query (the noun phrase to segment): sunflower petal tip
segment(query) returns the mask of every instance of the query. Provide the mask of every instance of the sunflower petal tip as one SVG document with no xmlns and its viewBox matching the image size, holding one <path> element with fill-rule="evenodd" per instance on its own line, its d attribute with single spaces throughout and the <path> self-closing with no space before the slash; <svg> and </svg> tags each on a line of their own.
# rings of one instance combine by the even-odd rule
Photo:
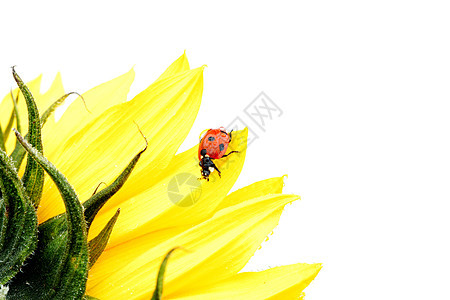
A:
<svg viewBox="0 0 450 300">
<path fill-rule="evenodd" d="M 183 54 L 174 62 L 178 62 L 180 64 L 185 66 L 185 70 L 189 70 L 190 69 L 189 64 L 188 58 L 186 52 L 186 48 L 183 52 Z"/>
<path fill-rule="evenodd" d="M 301 200 L 301 196 L 294 194 L 290 194 L 291 197 L 289 202 L 286 203 L 290 205 L 293 203 L 293 202 Z"/>
<path fill-rule="evenodd" d="M 316 277 L 323 267 L 323 264 L 321 263 L 315 263 L 311 264 L 311 265 L 314 271 L 314 277 Z"/>
<path fill-rule="evenodd" d="M 129 71 L 126 73 L 133 77 L 134 80 L 135 75 L 135 71 L 134 69 L 136 65 L 137 64 L 133 64 Z"/>
</svg>

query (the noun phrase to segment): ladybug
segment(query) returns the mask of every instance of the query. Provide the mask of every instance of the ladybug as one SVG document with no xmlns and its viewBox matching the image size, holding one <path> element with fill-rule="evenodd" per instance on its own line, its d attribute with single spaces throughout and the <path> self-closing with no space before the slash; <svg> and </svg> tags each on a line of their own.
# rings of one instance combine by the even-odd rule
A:
<svg viewBox="0 0 450 300">
<path fill-rule="evenodd" d="M 225 154 L 232 137 L 232 130 L 228 133 L 223 126 L 218 129 L 209 129 L 203 136 L 200 140 L 198 152 L 199 164 L 202 170 L 201 171 L 202 178 L 198 179 L 205 179 L 209 182 L 209 175 L 215 170 L 217 170 L 220 177 L 221 177 L 221 172 L 214 163 L 213 160 L 222 158 L 227 156 L 233 153 L 239 153 L 239 151 L 232 151 L 227 154 Z"/>
</svg>

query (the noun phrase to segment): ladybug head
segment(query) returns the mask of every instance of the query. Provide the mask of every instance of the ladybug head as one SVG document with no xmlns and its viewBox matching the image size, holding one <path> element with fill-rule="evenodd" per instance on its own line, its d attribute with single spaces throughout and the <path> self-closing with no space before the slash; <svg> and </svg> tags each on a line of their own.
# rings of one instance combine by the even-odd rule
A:
<svg viewBox="0 0 450 300">
<path fill-rule="evenodd" d="M 207 169 L 202 169 L 201 174 L 204 179 L 208 179 L 210 174 L 212 173 Z"/>
<path fill-rule="evenodd" d="M 202 149 L 200 153 L 201 154 L 201 158 L 199 164 L 200 168 L 201 166 L 201 171 L 202 179 L 207 179 L 205 180 L 209 181 L 209 177 L 212 172 L 214 171 L 215 167 L 215 165 L 207 153 L 208 152 L 204 149 Z"/>
</svg>

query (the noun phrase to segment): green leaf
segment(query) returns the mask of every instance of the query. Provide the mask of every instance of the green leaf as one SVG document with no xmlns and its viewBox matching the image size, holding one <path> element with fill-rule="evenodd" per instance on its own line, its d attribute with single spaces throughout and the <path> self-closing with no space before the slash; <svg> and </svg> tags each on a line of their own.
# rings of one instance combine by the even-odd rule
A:
<svg viewBox="0 0 450 300">
<path fill-rule="evenodd" d="M 155 290 L 153 295 L 151 299 L 154 300 L 160 300 L 162 296 L 163 288 L 163 284 L 164 276 L 168 260 L 171 255 L 178 247 L 171 249 L 166 255 L 160 267 L 157 278 Z"/>
<path fill-rule="evenodd" d="M 12 70 L 14 78 L 25 99 L 28 111 L 28 140 L 33 147 L 42 153 L 43 149 L 41 138 L 41 130 L 39 114 L 35 101 L 30 91 L 13 68 Z M 44 171 L 34 159 L 28 157 L 27 163 L 22 180 L 29 197 L 34 206 L 37 207 L 41 198 L 44 180 Z"/>
<path fill-rule="evenodd" d="M 83 213 L 83 209 L 74 190 L 62 173 L 57 170 L 39 151 L 31 146 L 19 133 L 15 131 L 17 138 L 27 151 L 30 157 L 37 161 L 48 174 L 57 186 L 66 207 L 66 224 L 62 223 L 59 228 L 51 228 L 50 232 L 46 232 L 44 223 L 39 228 L 39 241 L 37 253 L 31 260 L 22 273 L 11 283 L 8 296 L 14 299 L 26 298 L 53 299 L 80 299 L 84 294 L 87 279 L 88 265 L 87 231 Z M 53 275 L 47 277 L 43 274 Z M 67 225 L 67 231 L 63 230 Z M 59 230 L 59 234 L 53 234 Z"/>
<path fill-rule="evenodd" d="M 119 208 L 114 215 L 109 221 L 99 234 L 88 243 L 89 251 L 89 269 L 93 266 L 104 250 L 107 244 L 113 228 L 116 222 L 120 212 Z"/>
<path fill-rule="evenodd" d="M 4 284 L 10 280 L 18 272 L 26 258 L 33 252 L 36 247 L 37 239 L 37 216 L 35 211 L 28 199 L 25 190 L 12 162 L 5 152 L 0 149 L 0 188 L 2 196 L 2 209 L 4 213 L 2 215 L 2 232 L 5 230 L 5 235 L 1 238 L 3 241 L 3 246 L 0 252 L 0 284 Z M 8 222 L 6 230 L 4 228 L 4 222 Z"/>
</svg>

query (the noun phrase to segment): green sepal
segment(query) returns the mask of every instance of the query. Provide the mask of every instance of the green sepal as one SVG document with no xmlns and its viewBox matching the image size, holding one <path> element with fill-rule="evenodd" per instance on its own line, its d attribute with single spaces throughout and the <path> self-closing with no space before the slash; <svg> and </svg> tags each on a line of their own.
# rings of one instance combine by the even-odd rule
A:
<svg viewBox="0 0 450 300">
<path fill-rule="evenodd" d="M 39 225 L 38 233 L 38 246 L 34 254 L 24 267 L 22 272 L 17 275 L 9 285 L 10 289 L 8 295 L 10 299 L 53 299 L 60 280 L 61 272 L 68 255 L 69 249 L 67 241 L 67 226 L 63 226 L 65 228 L 49 226 L 48 222 Z"/>
<path fill-rule="evenodd" d="M 177 249 L 179 248 L 177 247 L 172 249 L 166 254 L 166 255 L 162 263 L 161 263 L 157 278 L 156 285 L 153 295 L 151 299 L 152 300 L 158 300 L 162 299 L 163 285 L 164 276 L 168 260 L 173 252 Z"/>
<path fill-rule="evenodd" d="M 68 238 L 67 229 L 68 229 L 65 214 L 61 214 L 48 220 L 39 226 L 39 244 L 35 255 L 24 268 L 24 272 L 19 274 L 10 285 L 11 289 L 9 295 L 13 299 L 18 299 L 37 296 L 41 299 L 49 298 L 57 299 L 57 290 L 58 278 L 62 275 L 61 267 L 69 256 L 67 242 Z M 147 149 L 147 142 L 146 147 L 133 158 L 128 165 L 112 184 L 93 196 L 85 203 L 88 207 L 87 212 L 92 212 L 88 215 L 93 219 L 95 215 L 104 203 L 121 188 L 129 176 L 143 152 Z M 95 237 L 90 243 L 90 247 L 98 249 L 92 251 L 97 253 L 91 262 L 91 267 L 105 247 L 113 226 L 117 218 L 118 212 L 103 229 L 100 238 L 95 241 Z M 40 164 L 50 163 L 45 160 L 36 150 L 31 148 L 21 136 L 16 132 L 17 137 L 20 143 L 29 151 L 31 156 L 41 157 Z M 49 286 L 54 286 L 55 292 L 49 291 Z M 55 275 L 55 266 L 60 266 L 58 270 Z M 57 172 L 57 169 L 52 169 L 51 172 Z"/>
<path fill-rule="evenodd" d="M 80 96 L 80 98 L 84 100 L 81 95 L 75 92 L 71 92 L 64 95 L 51 104 L 48 108 L 42 115 L 40 118 L 40 122 L 41 130 L 50 116 L 56 109 L 58 107 L 63 104 L 67 97 L 73 94 L 76 94 Z M 19 169 L 20 166 L 26 154 L 26 151 L 17 140 L 16 144 L 14 149 L 11 155 L 15 163 L 16 168 Z M 28 136 L 29 136 L 28 132 L 25 136 L 25 140 L 29 140 Z M 22 133 L 18 126 L 17 130 L 22 134 Z M 17 123 L 20 124 L 19 119 L 17 119 Z"/>
<path fill-rule="evenodd" d="M 37 252 L 24 268 L 24 272 L 19 274 L 11 283 L 8 297 L 12 299 L 80 299 L 84 294 L 86 286 L 88 267 L 88 256 L 86 224 L 84 220 L 83 209 L 74 190 L 62 173 L 57 170 L 39 151 L 31 146 L 19 133 L 15 131 L 17 138 L 27 151 L 30 157 L 37 161 L 48 174 L 57 186 L 66 207 L 65 221 L 57 228 L 51 227 L 46 231 L 47 221 L 39 227 L 39 242 Z"/>
<path fill-rule="evenodd" d="M 16 121 L 16 130 L 20 133 L 22 132 L 20 119 L 19 112 L 18 104 L 19 96 L 19 90 L 17 95 L 15 98 L 14 96 L 11 89 L 11 97 L 13 105 L 13 112 L 11 116 L 11 120 L 8 123 L 8 128 L 7 126 L 8 133 L 10 133 L 12 128 L 13 122 L 14 117 Z M 18 143 L 16 139 L 16 144 L 18 144 Z"/>
<path fill-rule="evenodd" d="M 11 113 L 11 115 L 4 132 L 4 140 L 6 144 L 6 142 L 12 129 L 13 123 L 14 123 L 14 119 L 16 119 L 16 127 L 19 131 L 20 133 L 20 124 L 18 115 L 17 104 L 19 98 L 19 94 L 17 94 L 16 99 L 14 96 L 12 91 L 12 89 L 10 93 L 13 104 L 13 109 Z"/>
<path fill-rule="evenodd" d="M 6 233 L 8 222 L 8 218 L 7 211 L 6 207 L 7 207 L 6 199 L 4 199 L 0 192 L 0 253 L 3 249 L 3 247 L 6 237 Z"/>
<path fill-rule="evenodd" d="M 64 95 L 51 104 L 48 108 L 42 115 L 40 119 L 41 124 L 41 128 L 42 128 L 51 114 L 61 105 L 62 105 L 67 98 L 69 96 L 73 94 L 78 95 L 82 100 L 85 104 L 84 98 L 81 95 L 76 92 L 71 92 Z"/>
<path fill-rule="evenodd" d="M 6 151 L 5 144 L 4 136 L 3 131 L 0 123 L 0 150 Z"/>
<path fill-rule="evenodd" d="M 5 300 L 9 289 L 7 286 L 0 285 L 0 300 Z"/>
<path fill-rule="evenodd" d="M 30 91 L 13 68 L 12 67 L 13 76 L 21 91 L 25 99 L 28 111 L 28 141 L 36 150 L 42 153 L 43 149 L 41 138 L 41 130 L 39 113 L 33 97 Z M 28 195 L 31 201 L 36 208 L 39 204 L 42 193 L 44 181 L 44 171 L 35 160 L 30 157 L 28 157 L 24 174 L 22 180 Z"/>
<path fill-rule="evenodd" d="M 104 250 L 107 244 L 112 231 L 115 224 L 120 213 L 120 209 L 118 209 L 112 218 L 108 222 L 99 234 L 88 243 L 89 253 L 89 269 L 93 266 Z"/>
<path fill-rule="evenodd" d="M 13 159 L 16 169 L 19 169 L 22 162 L 26 154 L 26 151 L 16 139 L 15 147 L 13 151 L 10 156 Z M 13 115 L 15 116 L 16 120 L 16 130 L 20 133 L 22 134 L 21 124 L 19 115 L 17 102 L 19 98 L 17 94 L 17 96 L 15 100 L 11 90 L 11 96 L 13 104 Z M 28 138 L 28 135 L 25 137 Z"/>
<path fill-rule="evenodd" d="M 2 234 L 4 223 L 7 222 L 7 227 L 1 239 L 3 242 L 3 246 L 0 252 L 0 285 L 4 284 L 17 274 L 25 260 L 36 248 L 37 240 L 37 215 L 26 194 L 25 190 L 12 162 L 5 152 L 0 150 L 0 188 L 2 196 L 2 203 L 5 207 L 2 217 Z"/>
<path fill-rule="evenodd" d="M 19 169 L 25 157 L 26 153 L 25 149 L 19 144 L 16 144 L 16 146 L 10 156 L 13 159 L 14 165 L 17 168 L 15 169 Z M 27 137 L 28 136 L 24 137 L 27 138 Z"/>
<path fill-rule="evenodd" d="M 146 144 L 145 148 L 138 153 L 130 162 L 127 166 L 111 185 L 108 186 L 99 192 L 91 196 L 88 200 L 83 203 L 85 209 L 84 213 L 88 229 L 98 212 L 103 206 L 124 184 L 130 175 L 141 155 L 146 151 L 148 144 L 146 139 Z"/>
</svg>

